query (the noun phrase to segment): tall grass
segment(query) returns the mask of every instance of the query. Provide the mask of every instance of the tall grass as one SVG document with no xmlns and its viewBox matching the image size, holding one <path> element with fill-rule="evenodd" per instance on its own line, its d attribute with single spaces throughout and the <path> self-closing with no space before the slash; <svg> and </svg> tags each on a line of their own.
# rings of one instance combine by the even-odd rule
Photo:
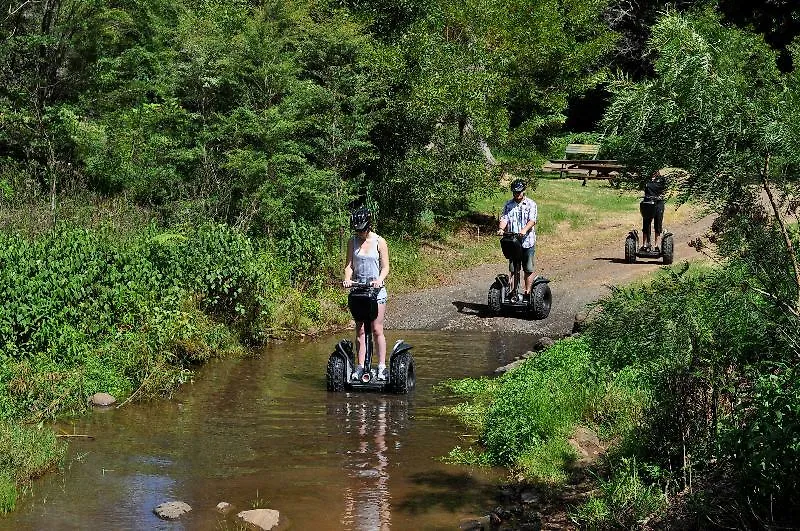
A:
<svg viewBox="0 0 800 531">
<path fill-rule="evenodd" d="M 480 447 L 467 451 L 460 449 L 449 457 L 481 456 L 472 460 L 511 467 L 530 479 L 555 485 L 563 483 L 567 478 L 566 470 L 577 456 L 566 440 L 577 424 L 588 424 L 603 430 L 611 437 L 637 424 L 642 409 L 636 405 L 643 397 L 631 378 L 602 372 L 593 364 L 589 346 L 582 338 L 564 339 L 499 378 L 451 380 L 441 383 L 440 389 L 464 398 L 465 402 L 443 409 L 447 413 L 456 416 L 477 432 Z"/>
<path fill-rule="evenodd" d="M 25 427 L 12 423 L 0 421 L 0 514 L 13 510 L 19 495 L 19 487 L 32 479 L 40 476 L 57 464 L 64 454 L 66 445 L 58 441 L 54 433 L 48 429 L 32 427 Z"/>
</svg>

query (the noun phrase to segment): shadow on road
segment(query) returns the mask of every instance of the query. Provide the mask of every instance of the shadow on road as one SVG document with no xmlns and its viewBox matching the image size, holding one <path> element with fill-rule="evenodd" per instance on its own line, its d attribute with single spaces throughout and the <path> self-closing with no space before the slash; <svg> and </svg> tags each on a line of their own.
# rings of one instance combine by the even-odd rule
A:
<svg viewBox="0 0 800 531">
<path fill-rule="evenodd" d="M 488 306 L 485 304 L 457 301 L 453 301 L 452 303 L 457 309 L 458 313 L 470 315 L 474 315 L 480 317 L 489 317 Z"/>
<path fill-rule="evenodd" d="M 639 258 L 636 262 L 630 263 L 626 262 L 625 258 L 613 257 L 596 257 L 592 260 L 597 261 L 606 261 L 612 263 L 636 265 L 634 264 L 645 265 L 655 263 L 647 259 L 643 259 Z"/>
</svg>

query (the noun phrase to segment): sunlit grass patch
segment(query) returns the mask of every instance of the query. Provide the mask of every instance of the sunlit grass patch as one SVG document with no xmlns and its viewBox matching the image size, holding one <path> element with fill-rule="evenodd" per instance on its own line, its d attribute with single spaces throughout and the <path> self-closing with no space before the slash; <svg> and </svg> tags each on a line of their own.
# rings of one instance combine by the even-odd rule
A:
<svg viewBox="0 0 800 531">
<path fill-rule="evenodd" d="M 444 463 L 453 464 L 469 465 L 478 466 L 490 466 L 491 462 L 487 454 L 479 449 L 472 447 L 463 448 L 460 446 L 456 446 L 442 459 Z"/>
<path fill-rule="evenodd" d="M 576 460 L 578 456 L 574 448 L 563 438 L 552 438 L 541 444 L 528 449 L 518 458 L 516 467 L 527 479 L 547 484 L 553 486 L 564 484 L 568 478 L 568 469 Z"/>
</svg>

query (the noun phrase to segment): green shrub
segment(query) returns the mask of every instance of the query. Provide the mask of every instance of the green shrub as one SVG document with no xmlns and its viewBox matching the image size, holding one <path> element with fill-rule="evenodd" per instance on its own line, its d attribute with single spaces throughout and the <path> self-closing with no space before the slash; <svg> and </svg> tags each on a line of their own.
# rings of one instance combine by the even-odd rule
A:
<svg viewBox="0 0 800 531">
<path fill-rule="evenodd" d="M 797 513 L 797 497 L 800 492 L 800 479 L 797 474 L 800 469 L 800 377 L 796 365 L 775 364 L 767 367 L 760 374 L 756 375 L 753 389 L 735 408 L 731 426 L 723 437 L 725 454 L 735 465 L 735 469 L 740 471 L 741 482 L 748 497 L 757 501 L 757 505 L 762 507 L 763 517 L 769 517 L 765 510 L 768 506 L 779 505 Z"/>
<path fill-rule="evenodd" d="M 657 481 L 673 492 L 701 484 L 706 492 L 697 496 L 704 499 L 725 499 L 733 506 L 748 507 L 747 513 L 758 517 L 790 522 L 796 515 L 793 502 L 799 487 L 794 471 L 800 467 L 800 442 L 796 439 L 800 426 L 800 388 L 796 383 L 796 343 L 798 320 L 768 293 L 772 286 L 760 286 L 747 267 L 734 260 L 717 270 L 680 267 L 660 273 L 652 282 L 614 290 L 612 295 L 599 303 L 600 311 L 584 335 L 600 366 L 621 378 L 625 374 L 628 381 L 622 388 L 623 404 L 634 404 L 633 411 L 601 405 L 604 414 L 615 415 L 623 438 L 611 457 L 612 462 L 634 458 L 659 473 L 648 481 Z M 624 418 L 639 419 L 639 423 L 619 422 Z M 742 474 L 731 476 L 726 470 L 742 470 Z"/>
<path fill-rule="evenodd" d="M 560 342 L 501 377 L 496 395 L 487 413 L 485 425 L 481 439 L 493 461 L 498 464 L 511 465 L 530 448 L 544 443 L 553 438 L 564 438 L 583 417 L 588 401 L 600 392 L 600 382 L 590 369 L 588 347 L 581 339 L 567 339 Z"/>
</svg>

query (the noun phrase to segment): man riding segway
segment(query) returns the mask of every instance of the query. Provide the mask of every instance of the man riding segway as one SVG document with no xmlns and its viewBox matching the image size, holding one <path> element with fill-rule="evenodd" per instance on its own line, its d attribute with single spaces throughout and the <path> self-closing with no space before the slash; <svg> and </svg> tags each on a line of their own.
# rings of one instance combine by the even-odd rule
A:
<svg viewBox="0 0 800 531">
<path fill-rule="evenodd" d="M 524 290 L 522 296 L 524 300 L 528 299 L 530 293 L 534 267 L 536 235 L 535 227 L 538 215 L 538 206 L 532 199 L 525 197 L 526 183 L 521 179 L 515 179 L 510 186 L 513 196 L 504 206 L 499 224 L 498 235 L 503 235 L 508 232 L 518 234 L 522 241 L 522 267 L 524 271 Z M 510 260 L 509 265 L 509 271 L 514 272 L 513 265 Z M 515 291 L 517 287 L 512 282 L 511 289 Z"/>
<path fill-rule="evenodd" d="M 504 255 L 509 261 L 509 274 L 498 274 L 495 281 L 490 287 L 488 297 L 489 315 L 499 315 L 505 310 L 525 314 L 532 319 L 544 319 L 549 315 L 552 299 L 548 279 L 533 275 L 536 237 L 535 226 L 537 221 L 538 209 L 536 203 L 525 196 L 526 182 L 518 178 L 511 183 L 513 198 L 504 205 L 497 232 L 502 236 L 500 243 Z M 524 271 L 524 279 L 519 278 Z"/>
</svg>

